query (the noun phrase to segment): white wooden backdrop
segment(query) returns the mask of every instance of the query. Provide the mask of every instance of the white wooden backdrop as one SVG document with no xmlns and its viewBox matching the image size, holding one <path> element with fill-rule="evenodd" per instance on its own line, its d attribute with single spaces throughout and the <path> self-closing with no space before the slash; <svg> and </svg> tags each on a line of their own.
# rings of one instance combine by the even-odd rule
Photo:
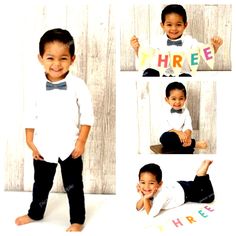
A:
<svg viewBox="0 0 236 236">
<path fill-rule="evenodd" d="M 151 153 L 150 149 L 150 145 L 159 144 L 160 132 L 161 125 L 160 121 L 162 116 L 163 107 L 165 104 L 165 89 L 168 84 L 174 80 L 159 80 L 155 79 L 143 80 L 137 80 L 136 83 L 137 109 L 138 142 L 138 148 L 137 152 L 140 154 Z M 197 140 L 206 140 L 208 143 L 208 148 L 204 150 L 196 150 L 195 153 L 216 154 L 216 137 L 217 133 L 216 124 L 216 81 L 206 80 L 178 80 L 185 85 L 187 92 L 187 100 L 186 105 L 190 112 L 192 118 L 193 132 L 193 137 Z"/>
<path fill-rule="evenodd" d="M 200 42 L 205 43 L 209 43 L 212 36 L 217 35 L 223 38 L 224 43 L 217 53 L 214 68 L 217 71 L 231 71 L 231 48 L 232 8 L 230 4 L 225 5 L 209 4 L 201 4 L 196 5 L 192 4 L 183 5 L 186 10 L 189 25 L 184 33 L 189 34 Z M 139 39 L 140 43 L 144 46 L 153 45 L 160 37 L 163 33 L 160 26 L 161 18 L 161 11 L 165 5 L 161 5 L 159 2 L 155 4 L 133 4 L 128 5 L 122 9 L 122 15 L 120 25 L 120 69 L 123 71 L 136 71 L 134 51 L 130 45 L 130 38 L 135 34 Z M 211 70 L 205 62 L 201 60 L 198 70 L 202 70 L 204 71 Z"/>
<path fill-rule="evenodd" d="M 28 4 L 24 6 L 19 3 L 13 6 L 9 5 L 5 5 L 1 10 L 1 20 L 4 24 L 2 28 L 1 39 L 1 45 L 3 50 L 2 79 L 5 85 L 1 95 L 5 101 L 1 101 L 4 116 L 2 134 L 3 151 L 5 160 L 4 175 L 5 190 L 28 191 L 32 190 L 33 176 L 33 169 L 31 153 L 25 143 L 25 137 L 23 123 L 23 105 L 24 85 L 28 80 L 32 80 L 37 76 L 37 72 L 42 69 L 37 60 L 38 48 L 39 39 L 46 30 L 58 27 L 68 29 L 75 39 L 76 53 L 77 59 L 72 70 L 77 75 L 85 80 L 92 94 L 95 114 L 95 123 L 92 129 L 88 140 L 84 157 L 84 185 L 86 193 L 115 193 L 115 83 L 115 19 L 114 15 L 115 9 L 114 5 L 102 4 L 79 4 L 77 3 L 64 5 L 53 2 L 52 4 L 48 3 L 41 5 Z M 58 166 L 53 188 L 52 191 L 60 192 L 64 191 L 61 180 L 60 167 Z"/>
</svg>

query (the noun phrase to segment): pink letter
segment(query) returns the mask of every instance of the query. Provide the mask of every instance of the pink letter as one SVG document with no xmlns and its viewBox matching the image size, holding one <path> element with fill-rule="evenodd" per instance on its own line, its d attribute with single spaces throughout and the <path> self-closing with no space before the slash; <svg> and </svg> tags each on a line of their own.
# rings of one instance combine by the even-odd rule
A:
<svg viewBox="0 0 236 236">
<path fill-rule="evenodd" d="M 175 220 L 177 221 L 173 220 L 171 221 L 176 225 L 174 226 L 178 227 L 178 225 L 184 226 L 183 225 L 179 219 Z"/>
<path fill-rule="evenodd" d="M 211 50 L 209 49 L 211 49 L 209 46 L 208 48 L 204 48 L 203 50 L 206 60 L 209 60 L 213 58 L 211 54 Z"/>
<path fill-rule="evenodd" d="M 204 207 L 204 208 L 211 212 L 212 212 L 214 211 L 215 210 L 207 206 Z"/>
<path fill-rule="evenodd" d="M 158 57 L 158 67 L 161 67 L 161 62 L 164 62 L 164 68 L 167 68 L 168 64 L 168 55 L 165 55 L 163 59 L 161 58 L 162 56 L 162 54 L 159 54 Z"/>
</svg>

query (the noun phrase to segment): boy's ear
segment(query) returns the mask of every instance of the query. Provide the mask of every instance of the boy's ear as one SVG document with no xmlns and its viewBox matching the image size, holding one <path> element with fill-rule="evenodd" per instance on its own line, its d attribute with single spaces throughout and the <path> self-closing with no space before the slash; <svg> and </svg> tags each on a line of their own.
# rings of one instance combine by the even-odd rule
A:
<svg viewBox="0 0 236 236">
<path fill-rule="evenodd" d="M 38 54 L 38 59 L 41 64 L 42 64 L 42 58 L 40 54 Z"/>
<path fill-rule="evenodd" d="M 74 56 L 71 57 L 71 64 L 73 64 L 76 58 L 75 54 Z"/>
<path fill-rule="evenodd" d="M 165 96 L 165 101 L 168 102 L 168 98 L 166 97 Z"/>
<path fill-rule="evenodd" d="M 185 23 L 185 29 L 188 25 L 188 22 Z"/>
<path fill-rule="evenodd" d="M 162 22 L 160 24 L 161 28 L 165 27 L 164 26 Z"/>
</svg>

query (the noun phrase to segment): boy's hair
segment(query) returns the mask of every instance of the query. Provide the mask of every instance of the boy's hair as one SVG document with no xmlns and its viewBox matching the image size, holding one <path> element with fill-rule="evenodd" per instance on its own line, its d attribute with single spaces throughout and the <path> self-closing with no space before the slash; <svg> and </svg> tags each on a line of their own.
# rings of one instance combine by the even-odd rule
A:
<svg viewBox="0 0 236 236">
<path fill-rule="evenodd" d="M 170 93 L 171 91 L 176 89 L 184 91 L 183 92 L 185 97 L 185 99 L 187 94 L 185 86 L 181 83 L 179 82 L 173 82 L 169 84 L 168 85 L 166 88 L 166 95 L 167 99 L 170 95 Z"/>
<path fill-rule="evenodd" d="M 69 47 L 69 51 L 71 56 L 74 56 L 75 51 L 75 47 L 73 38 L 69 32 L 69 31 L 58 28 L 54 28 L 56 29 L 47 30 L 41 38 L 39 44 L 39 52 L 42 57 L 45 51 L 45 45 L 52 42 L 57 41 L 67 45 Z"/>
<path fill-rule="evenodd" d="M 162 22 L 164 25 L 165 19 L 167 14 L 175 13 L 181 16 L 182 16 L 184 24 L 185 23 L 187 22 L 187 15 L 185 10 L 182 5 L 174 4 L 170 4 L 172 5 L 168 5 L 162 10 L 161 17 Z"/>
<path fill-rule="evenodd" d="M 157 182 L 160 183 L 162 180 L 162 171 L 159 165 L 158 165 L 154 163 L 149 163 L 151 164 L 147 164 L 142 167 L 139 172 L 139 175 L 138 176 L 140 181 L 141 174 L 147 172 L 151 173 L 152 174 L 156 177 Z"/>
</svg>

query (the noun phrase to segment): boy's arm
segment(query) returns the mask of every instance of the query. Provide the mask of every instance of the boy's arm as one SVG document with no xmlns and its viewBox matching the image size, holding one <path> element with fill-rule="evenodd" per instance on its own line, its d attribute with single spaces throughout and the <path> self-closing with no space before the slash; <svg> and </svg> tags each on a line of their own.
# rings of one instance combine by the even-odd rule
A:
<svg viewBox="0 0 236 236">
<path fill-rule="evenodd" d="M 150 198 L 144 198 L 143 203 L 144 204 L 144 208 L 147 214 L 149 214 L 150 211 L 152 207 L 152 204 Z"/>
<path fill-rule="evenodd" d="M 32 151 L 32 155 L 35 160 L 43 160 L 43 158 L 41 157 L 39 152 L 33 142 L 34 133 L 34 129 L 32 128 L 27 128 L 25 129 L 26 135 L 26 142 L 28 146 Z"/>
<path fill-rule="evenodd" d="M 184 132 L 187 136 L 188 140 L 190 137 L 191 139 L 192 131 L 189 129 L 185 130 Z"/>
<path fill-rule="evenodd" d="M 138 211 L 142 209 L 144 206 L 144 200 L 142 196 L 137 202 L 136 204 L 136 208 Z"/>
<path fill-rule="evenodd" d="M 173 132 L 177 134 L 179 138 L 182 143 L 185 142 L 185 141 L 187 137 L 185 133 L 181 131 L 172 129 L 173 130 L 168 131 L 171 132 Z"/>
<path fill-rule="evenodd" d="M 75 147 L 71 155 L 72 155 L 73 158 L 77 158 L 83 154 L 85 149 L 85 145 L 90 131 L 91 126 L 87 125 L 81 125 L 80 127 L 80 131 L 79 136 L 76 142 Z"/>
</svg>

